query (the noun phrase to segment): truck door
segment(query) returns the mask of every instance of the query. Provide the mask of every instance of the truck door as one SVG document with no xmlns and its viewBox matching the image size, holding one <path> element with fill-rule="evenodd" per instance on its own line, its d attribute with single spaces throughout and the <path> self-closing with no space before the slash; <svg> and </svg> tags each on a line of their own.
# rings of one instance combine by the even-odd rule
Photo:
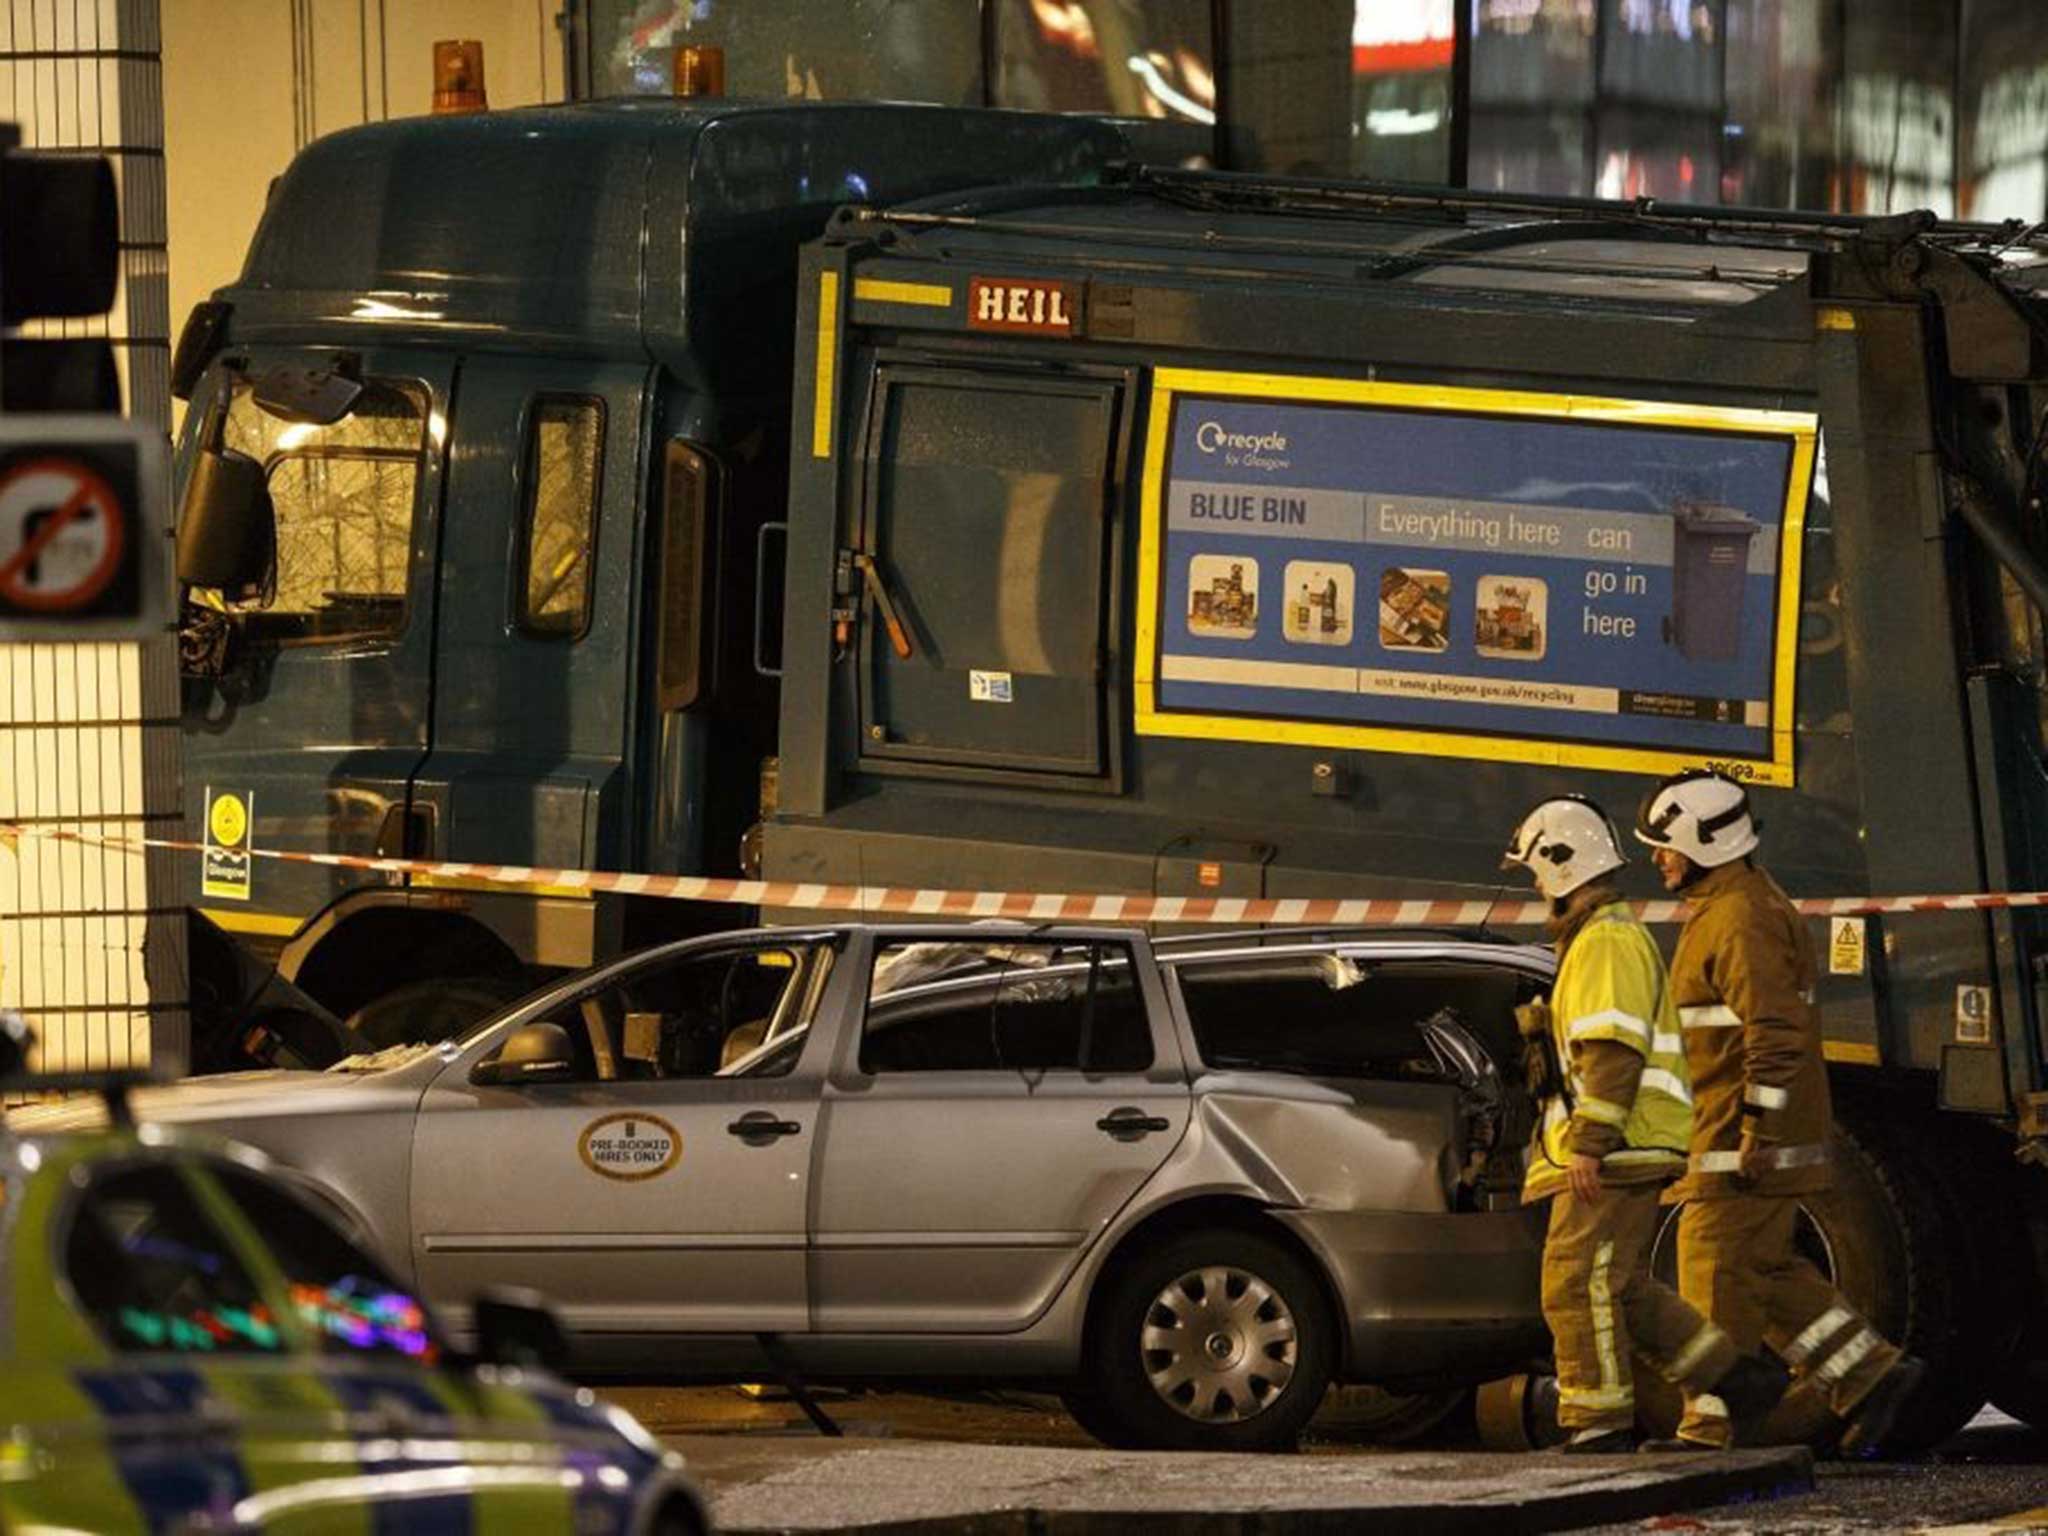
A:
<svg viewBox="0 0 2048 1536">
<path fill-rule="evenodd" d="M 876 371 L 868 435 L 859 557 L 868 620 L 861 629 L 861 752 L 869 765 L 945 765 L 969 777 L 977 770 L 1099 780 L 1112 772 L 1114 705 L 1105 661 L 1111 612 L 1111 518 L 1117 496 L 1122 378 L 1043 376 L 891 364 Z M 895 609 L 901 643 L 892 643 L 888 609 Z"/>
<path fill-rule="evenodd" d="M 361 394 L 337 421 L 294 420 L 256 403 L 289 370 L 328 369 L 335 359 L 300 349 L 256 348 L 225 361 L 193 404 L 191 434 L 220 425 L 226 446 L 262 462 L 275 512 L 276 564 L 266 591 L 227 603 L 235 658 L 218 684 L 188 704 L 184 744 L 187 826 L 214 825 L 217 842 L 247 821 L 247 843 L 257 848 L 370 855 L 404 817 L 408 783 L 428 746 L 442 475 L 454 367 L 439 355 L 371 351 L 360 356 Z M 206 879 L 198 905 L 230 932 L 275 936 L 287 934 L 365 876 L 343 870 L 257 859 L 242 881 Z M 240 814 L 218 804 L 224 796 L 241 801 Z"/>
<path fill-rule="evenodd" d="M 620 795 L 632 675 L 634 516 L 642 475 L 637 450 L 647 373 L 644 365 L 484 356 L 464 361 L 459 422 L 449 474 L 431 752 L 415 785 L 414 844 L 435 858 L 578 868 L 625 857 L 623 848 L 599 849 L 600 808 Z M 571 963 L 586 955 L 541 956 Z"/>
</svg>

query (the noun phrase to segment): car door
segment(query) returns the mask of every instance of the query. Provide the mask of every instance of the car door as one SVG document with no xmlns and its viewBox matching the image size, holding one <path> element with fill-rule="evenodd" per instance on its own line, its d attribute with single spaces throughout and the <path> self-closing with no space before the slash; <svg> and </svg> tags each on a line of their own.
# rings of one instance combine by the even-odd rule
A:
<svg viewBox="0 0 2048 1536">
<path fill-rule="evenodd" d="M 830 983 L 837 936 L 797 934 L 675 946 L 597 971 L 521 1012 L 461 1053 L 426 1091 L 416 1125 L 411 1186 L 415 1259 L 423 1292 L 457 1308 L 488 1284 L 529 1285 L 558 1300 L 564 1317 L 580 1335 L 801 1330 L 809 1325 L 804 1247 L 823 1040 L 797 1046 Z M 568 1062 L 516 1087 L 480 1081 L 516 1032 L 548 1024 L 567 1036 Z M 794 1049 L 762 1052 L 760 1045 L 780 1040 Z"/>
<path fill-rule="evenodd" d="M 1373 1219 L 1370 1270 L 1358 1284 L 1375 1317 L 1398 1320 L 1405 1341 L 1423 1340 L 1434 1369 L 1496 1360 L 1536 1322 L 1541 1214 L 1519 1204 L 1523 1159 L 1533 1117 L 1518 1079 L 1513 1008 L 1547 986 L 1547 974 L 1515 949 L 1506 959 L 1404 946 L 1362 945 L 1178 956 L 1168 970 L 1193 1039 L 1197 1090 L 1213 1113 L 1220 1101 L 1317 1104 L 1316 1116 L 1270 1148 L 1297 1183 L 1320 1185 L 1313 1205 Z M 1329 1114 L 1332 1089 L 1351 1102 L 1348 1114 Z"/>
<path fill-rule="evenodd" d="M 262 592 L 203 595 L 228 613 L 234 634 L 224 675 L 206 687 L 188 686 L 183 741 L 186 824 L 222 843 L 297 852 L 367 855 L 400 851 L 392 840 L 406 815 L 409 781 L 429 747 L 443 460 L 456 371 L 446 353 L 370 349 L 345 366 L 362 391 L 337 421 L 298 420 L 255 402 L 279 392 L 276 381 L 342 367 L 334 353 L 256 346 L 216 366 L 189 414 L 185 451 L 207 432 L 262 464 L 276 517 L 275 570 Z M 240 882 L 201 881 L 193 860 L 196 902 L 224 928 L 276 937 L 316 913 L 353 885 L 386 879 L 315 864 L 256 860 Z M 217 820 L 214 806 L 225 797 L 237 805 Z"/>
<path fill-rule="evenodd" d="M 919 936 L 878 936 L 871 967 L 845 1005 L 860 1027 L 843 1039 L 824 1085 L 813 1239 L 813 1314 L 819 1332 L 996 1333 L 1024 1330 L 1049 1305 L 1088 1249 L 1165 1159 L 1188 1126 L 1189 1096 L 1184 1068 L 1145 943 L 1127 936 L 989 942 L 966 931 L 958 944 Z"/>
</svg>

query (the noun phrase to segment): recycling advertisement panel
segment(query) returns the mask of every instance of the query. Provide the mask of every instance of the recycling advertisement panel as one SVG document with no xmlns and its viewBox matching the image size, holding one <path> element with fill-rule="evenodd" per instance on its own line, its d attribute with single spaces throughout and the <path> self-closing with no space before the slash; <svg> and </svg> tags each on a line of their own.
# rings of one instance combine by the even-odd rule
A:
<svg viewBox="0 0 2048 1536">
<path fill-rule="evenodd" d="M 1274 741 L 1654 772 L 1711 764 L 1757 783 L 1791 784 L 1792 683 L 1798 612 L 1798 552 L 1818 425 L 1810 414 L 1571 396 L 1163 369 L 1155 375 L 1142 534 L 1137 726 L 1141 733 Z"/>
</svg>

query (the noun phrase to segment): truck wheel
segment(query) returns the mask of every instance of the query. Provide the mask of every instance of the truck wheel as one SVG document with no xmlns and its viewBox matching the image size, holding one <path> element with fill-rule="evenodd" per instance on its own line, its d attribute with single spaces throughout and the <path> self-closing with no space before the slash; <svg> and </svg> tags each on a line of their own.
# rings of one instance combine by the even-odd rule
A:
<svg viewBox="0 0 2048 1536">
<path fill-rule="evenodd" d="M 1987 1350 L 1971 1318 L 1981 1240 L 1960 1216 L 1970 1205 L 1951 1191 L 1942 1156 L 1930 1156 L 1937 1133 L 1920 1117 L 1890 1105 L 1844 1105 L 1832 1146 L 1833 1187 L 1803 1198 L 1795 1248 L 1822 1272 L 1879 1333 L 1929 1364 L 1928 1383 L 1903 1412 L 1889 1445 L 1900 1453 L 1924 1449 L 1946 1439 L 1973 1417 L 1987 1399 Z M 1766 1428 L 1765 1440 L 1830 1442 L 1841 1426 L 1807 1392 L 1795 1392 Z M 1676 1425 L 1681 1399 L 1638 1362 L 1639 1416 L 1654 1434 L 1670 1434 Z M 1676 1284 L 1676 1211 L 1664 1223 L 1653 1251 L 1653 1271 L 1668 1283 Z"/>
<path fill-rule="evenodd" d="M 400 1044 L 432 1043 L 458 1035 L 515 999 L 524 989 L 513 978 L 463 977 L 407 983 L 369 1001 L 348 1017 L 347 1025 L 377 1050 Z"/>
<path fill-rule="evenodd" d="M 1182 1235 L 1109 1275 L 1090 1334 L 1090 1355 L 1077 1420 L 1106 1443 L 1133 1448 L 1250 1451 L 1290 1450 L 1325 1396 L 1335 1357 L 1334 1325 L 1316 1278 L 1302 1261 L 1278 1244 L 1252 1233 L 1225 1228 Z"/>
</svg>

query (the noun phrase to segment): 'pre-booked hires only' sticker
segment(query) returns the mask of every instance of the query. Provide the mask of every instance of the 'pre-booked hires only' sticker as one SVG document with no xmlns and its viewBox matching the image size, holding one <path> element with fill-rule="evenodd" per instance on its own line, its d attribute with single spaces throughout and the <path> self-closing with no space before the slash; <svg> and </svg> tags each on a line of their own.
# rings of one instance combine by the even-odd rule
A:
<svg viewBox="0 0 2048 1536">
<path fill-rule="evenodd" d="M 630 1181 L 652 1178 L 667 1172 L 679 1160 L 683 1139 L 673 1126 L 658 1117 L 636 1113 L 605 1116 L 586 1127 L 579 1138 L 579 1151 L 585 1164 L 594 1172 L 611 1179 Z"/>
</svg>

